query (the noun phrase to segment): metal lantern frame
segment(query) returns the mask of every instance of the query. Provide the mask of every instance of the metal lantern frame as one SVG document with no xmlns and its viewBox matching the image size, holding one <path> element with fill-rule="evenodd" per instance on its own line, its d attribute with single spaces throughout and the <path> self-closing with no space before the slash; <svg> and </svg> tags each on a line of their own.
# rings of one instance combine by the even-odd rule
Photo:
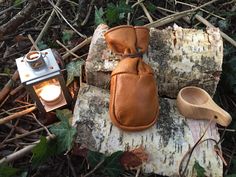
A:
<svg viewBox="0 0 236 177">
<path fill-rule="evenodd" d="M 29 93 L 31 97 L 36 103 L 36 104 L 40 111 L 44 112 L 48 112 L 63 106 L 70 104 L 70 103 L 72 99 L 70 94 L 59 66 L 55 57 L 52 50 L 50 49 L 45 49 L 47 50 L 39 51 L 32 51 L 27 54 L 23 57 L 16 59 L 16 62 L 21 82 Z M 36 86 L 40 84 L 41 83 L 45 83 L 46 81 L 50 82 L 55 81 L 53 82 L 58 81 L 60 88 L 61 93 L 60 97 L 60 101 L 50 104 L 41 99 L 39 95 L 36 91 L 37 91 Z M 43 85 L 42 88 L 44 87 Z"/>
</svg>

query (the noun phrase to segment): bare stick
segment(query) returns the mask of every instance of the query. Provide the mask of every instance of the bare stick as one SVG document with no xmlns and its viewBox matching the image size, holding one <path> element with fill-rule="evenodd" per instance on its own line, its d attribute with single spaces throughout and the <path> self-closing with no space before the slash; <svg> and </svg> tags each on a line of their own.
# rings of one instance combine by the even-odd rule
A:
<svg viewBox="0 0 236 177">
<path fill-rule="evenodd" d="M 10 132 L 0 144 L 1 145 L 3 145 L 8 138 L 12 136 L 13 132 L 15 131 L 15 127 L 18 125 L 19 121 L 18 119 L 13 127 L 12 125 L 11 131 Z"/>
<path fill-rule="evenodd" d="M 131 7 L 133 8 L 137 5 L 143 2 L 145 0 L 139 0 L 138 2 L 134 3 Z"/>
<path fill-rule="evenodd" d="M 130 25 L 130 17 L 131 13 L 129 12 L 127 16 L 127 25 Z M 128 5 L 129 4 L 129 0 L 126 0 L 126 4 Z"/>
<path fill-rule="evenodd" d="M 35 42 L 36 46 L 38 43 L 42 38 L 44 34 L 47 30 L 51 24 L 53 19 L 55 15 L 55 11 L 57 10 L 53 9 L 47 21 L 42 30 L 38 36 Z M 58 0 L 56 4 L 56 6 L 59 6 L 61 1 L 62 0 Z"/>
<path fill-rule="evenodd" d="M 7 110 L 8 113 L 12 111 L 24 108 L 29 107 L 35 105 L 33 104 L 27 104 L 29 105 L 25 105 L 17 107 Z M 5 110 L 4 112 L 1 112 L 0 115 L 6 114 Z"/>
<path fill-rule="evenodd" d="M 14 95 L 22 89 L 25 87 L 21 84 L 9 93 L 11 94 L 9 95 L 13 96 Z"/>
<path fill-rule="evenodd" d="M 17 139 L 19 139 L 33 134 L 41 131 L 45 129 L 42 127 L 37 129 L 36 129 L 29 132 L 23 133 L 25 134 L 18 135 L 15 137 L 9 139 L 5 141 L 5 143 L 9 143 Z M 52 126 L 53 125 L 48 125 L 50 126 L 45 126 L 48 128 Z"/>
<path fill-rule="evenodd" d="M 20 150 L 9 155 L 5 157 L 0 160 L 0 164 L 7 163 L 11 162 L 18 159 L 31 152 L 31 150 L 41 141 L 39 140 L 34 143 L 34 144 L 27 146 Z M 52 137 L 47 137 L 46 136 L 47 140 L 50 140 L 56 137 L 54 136 Z"/>
<path fill-rule="evenodd" d="M 12 120 L 22 116 L 31 112 L 35 110 L 36 108 L 36 106 L 33 106 L 27 109 L 16 113 L 8 116 L 1 119 L 0 120 L 0 125 L 3 124 L 4 124 Z"/>
<path fill-rule="evenodd" d="M 7 77 L 12 76 L 11 74 L 4 73 L 0 73 L 0 76 L 6 77 L 5 76 Z"/>
<path fill-rule="evenodd" d="M 236 47 L 236 41 L 234 40 L 226 34 L 224 32 L 220 31 L 221 36 L 235 47 Z M 214 27 L 212 24 L 199 15 L 195 15 L 196 19 L 201 22 L 205 25 L 209 27 Z"/>
<path fill-rule="evenodd" d="M 139 4 L 142 8 L 150 23 L 154 22 L 153 21 L 153 20 L 150 14 L 144 4 L 142 2 Z"/>
<path fill-rule="evenodd" d="M 56 42 L 68 52 L 72 55 L 77 58 L 81 58 L 73 52 L 71 51 L 59 41 L 57 39 Z"/>
<path fill-rule="evenodd" d="M 226 34 L 224 32 L 220 31 L 221 36 L 227 41 L 233 45 L 235 48 L 236 46 L 236 41 L 234 40 Z M 215 29 L 215 26 L 214 26 L 209 22 L 205 19 L 199 15 L 195 15 L 196 19 L 200 22 L 209 27 L 214 27 Z M 187 17 L 183 16 L 184 20 L 188 22 L 190 21 Z M 162 8 L 158 7 L 158 9 L 164 10 L 168 11 L 167 10 Z M 167 12 L 175 13 L 176 13 L 176 12 L 168 10 L 169 11 Z"/>
<path fill-rule="evenodd" d="M 136 173 L 135 177 L 139 177 L 139 176 L 141 169 L 139 167 L 136 172 Z"/>
<path fill-rule="evenodd" d="M 90 172 L 83 176 L 84 177 L 88 177 L 93 173 L 102 165 L 105 160 L 104 159 L 100 161 Z"/>
<path fill-rule="evenodd" d="M 92 0 L 89 6 L 89 9 L 87 14 L 85 18 L 81 24 L 81 26 L 83 26 L 87 23 L 89 18 L 91 14 L 92 8 L 93 10 L 93 5 L 95 0 Z"/>
<path fill-rule="evenodd" d="M 234 157 L 234 155 L 236 152 L 236 146 L 234 146 L 233 150 L 230 157 L 228 164 L 229 163 L 228 169 L 227 167 L 224 173 L 224 175 L 227 175 L 229 170 L 230 164 L 231 164 Z"/>
<path fill-rule="evenodd" d="M 87 38 L 87 37 L 76 30 L 68 21 L 63 15 L 61 12 L 63 11 L 56 5 L 54 5 L 54 3 L 49 0 L 47 1 L 52 5 L 54 9 L 62 18 L 68 25 L 71 29 L 73 29 L 77 34 L 83 38 Z"/>
<path fill-rule="evenodd" d="M 34 115 L 33 112 L 31 117 L 33 117 L 36 122 L 42 127 L 44 128 L 48 135 L 48 136 L 52 137 L 53 136 L 46 126 L 45 126 L 36 118 L 35 113 Z"/>
<path fill-rule="evenodd" d="M 0 14 L 0 16 L 4 14 L 15 7 L 25 2 L 27 0 L 22 0 L 24 1 L 20 1 L 19 3 L 13 5 L 6 9 L 1 11 Z"/>
<path fill-rule="evenodd" d="M 92 37 L 89 37 L 86 39 L 78 45 L 69 51 L 74 52 L 75 52 L 80 49 L 86 45 L 90 44 Z M 68 58 L 71 54 L 68 52 L 61 57 L 64 59 Z"/>
<path fill-rule="evenodd" d="M 213 12 L 210 12 L 202 8 L 200 8 L 200 10 L 207 13 L 220 19 L 224 20 L 226 19 L 222 17 L 212 13 Z M 194 5 L 179 1 L 176 1 L 176 4 L 179 4 L 177 3 L 191 7 L 197 8 L 196 7 L 195 5 Z"/>
<path fill-rule="evenodd" d="M 0 103 L 4 100 L 11 90 L 14 83 L 19 77 L 19 75 L 18 71 L 15 71 L 15 72 L 12 77 L 7 83 L 4 87 L 0 92 Z"/>
<path fill-rule="evenodd" d="M 29 38 L 33 46 L 32 45 L 31 50 L 34 48 L 35 50 L 40 51 L 37 45 L 30 34 L 28 34 L 28 38 Z"/>
<path fill-rule="evenodd" d="M 15 125 L 9 124 L 11 123 L 6 123 L 5 126 L 7 126 L 9 128 L 13 128 L 14 127 L 16 132 L 22 134 L 28 133 L 29 132 L 21 127 L 19 127 Z M 19 119 L 18 118 L 18 120 L 19 120 Z"/>
<path fill-rule="evenodd" d="M 213 0 L 211 1 L 210 1 L 200 6 L 193 9 L 188 10 L 184 11 L 174 14 L 167 16 L 161 19 L 155 21 L 151 23 L 145 25 L 145 26 L 150 27 L 157 27 L 167 24 L 183 17 L 192 13 L 201 8 L 211 4 L 219 0 Z"/>
<path fill-rule="evenodd" d="M 29 18 L 32 12 L 35 8 L 39 2 L 39 0 L 29 0 L 29 1 L 25 7 L 17 14 L 10 20 L 7 23 L 0 26 L 0 38 L 5 35 L 13 32 L 17 29 L 18 25 L 19 26 L 28 18 Z"/>
<path fill-rule="evenodd" d="M 74 166 L 73 165 L 69 155 L 67 155 L 68 164 L 72 172 L 73 177 L 77 177 Z"/>
</svg>

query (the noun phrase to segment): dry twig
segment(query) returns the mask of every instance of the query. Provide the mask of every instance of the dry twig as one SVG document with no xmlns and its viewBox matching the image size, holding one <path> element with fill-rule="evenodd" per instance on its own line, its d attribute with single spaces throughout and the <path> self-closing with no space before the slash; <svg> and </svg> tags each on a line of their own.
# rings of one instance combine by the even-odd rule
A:
<svg viewBox="0 0 236 177">
<path fill-rule="evenodd" d="M 142 8 L 150 23 L 154 22 L 153 21 L 153 20 L 150 14 L 145 6 L 141 1 L 139 4 Z"/>
<path fill-rule="evenodd" d="M 27 146 L 22 149 L 11 154 L 1 159 L 0 160 L 0 164 L 8 163 L 18 159 L 31 152 L 34 147 L 41 141 L 39 140 L 34 143 L 35 144 L 29 145 Z M 51 140 L 51 139 L 55 138 L 55 136 L 51 137 L 48 136 L 47 138 L 46 136 L 47 140 Z"/>
<path fill-rule="evenodd" d="M 88 177 L 92 174 L 102 165 L 105 160 L 104 159 L 100 161 L 90 172 L 83 176 L 84 177 Z"/>
<path fill-rule="evenodd" d="M 74 52 L 75 52 L 80 49 L 86 45 L 90 44 L 92 37 L 89 37 L 86 39 L 78 45 L 69 51 Z M 68 52 L 62 56 L 63 59 L 67 59 L 71 54 Z"/>
<path fill-rule="evenodd" d="M 51 24 L 56 12 L 56 11 L 57 10 L 53 9 L 49 17 L 42 30 L 38 36 L 35 42 L 36 46 L 37 44 L 42 38 L 44 34 L 47 30 Z M 62 0 L 58 0 L 56 4 L 56 6 L 59 6 L 61 1 Z"/>
<path fill-rule="evenodd" d="M 19 74 L 18 71 L 15 71 L 15 72 L 12 77 L 7 83 L 4 87 L 0 92 L 0 103 L 5 99 L 11 90 L 15 81 L 19 78 Z"/>
<path fill-rule="evenodd" d="M 224 32 L 220 31 L 221 36 L 235 47 L 236 47 L 236 41 L 234 40 L 226 34 Z M 205 25 L 209 27 L 216 27 L 214 26 L 209 22 L 205 19 L 199 15 L 195 15 L 196 19 L 201 22 Z"/>
<path fill-rule="evenodd" d="M 61 12 L 63 11 L 56 5 L 51 1 L 49 0 L 48 1 L 53 7 L 56 13 L 58 13 L 62 18 L 68 25 L 71 29 L 75 31 L 79 36 L 83 38 L 87 38 L 87 37 L 76 30 L 68 21 L 63 15 Z"/>
<path fill-rule="evenodd" d="M 93 8 L 94 4 L 93 6 L 95 0 L 92 0 L 89 6 L 89 9 L 87 14 L 85 18 L 81 24 L 81 26 L 83 26 L 87 23 L 89 18 L 91 14 L 91 12 Z"/>
<path fill-rule="evenodd" d="M 174 14 L 167 16 L 161 19 L 155 21 L 151 23 L 145 25 L 145 26 L 150 27 L 157 27 L 167 24 L 183 17 L 187 15 L 191 14 L 197 10 L 199 10 L 199 9 L 211 4 L 219 0 L 213 0 L 211 1 L 210 1 L 200 6 L 193 9 L 188 10 L 184 11 Z"/>
<path fill-rule="evenodd" d="M 61 43 L 60 41 L 56 40 L 57 43 L 62 47 L 69 53 L 75 57 L 77 58 L 81 58 L 73 52 L 69 50 L 66 46 Z"/>
<path fill-rule="evenodd" d="M 17 27 L 21 25 L 26 19 L 30 17 L 32 12 L 35 8 L 39 2 L 39 0 L 29 0 L 29 3 L 17 14 L 10 20 L 5 24 L 3 24 L 0 28 L 0 38 L 5 35 L 11 33 L 17 29 Z"/>
<path fill-rule="evenodd" d="M 36 106 L 31 106 L 33 107 L 27 108 L 27 109 L 13 114 L 8 116 L 1 119 L 0 120 L 0 125 L 3 124 L 4 124 L 12 120 L 22 116 L 31 112 L 35 110 L 36 108 Z"/>
</svg>

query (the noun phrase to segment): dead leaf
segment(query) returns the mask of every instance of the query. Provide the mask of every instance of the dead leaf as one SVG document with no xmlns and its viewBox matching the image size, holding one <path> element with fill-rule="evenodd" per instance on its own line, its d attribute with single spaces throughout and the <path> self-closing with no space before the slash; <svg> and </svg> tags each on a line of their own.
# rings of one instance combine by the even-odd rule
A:
<svg viewBox="0 0 236 177">
<path fill-rule="evenodd" d="M 138 147 L 140 148 L 137 148 L 133 150 L 124 152 L 122 156 L 121 157 L 120 161 L 123 166 L 127 169 L 135 169 L 139 168 L 142 164 L 148 160 L 148 155 L 145 151 L 143 147 Z"/>
</svg>

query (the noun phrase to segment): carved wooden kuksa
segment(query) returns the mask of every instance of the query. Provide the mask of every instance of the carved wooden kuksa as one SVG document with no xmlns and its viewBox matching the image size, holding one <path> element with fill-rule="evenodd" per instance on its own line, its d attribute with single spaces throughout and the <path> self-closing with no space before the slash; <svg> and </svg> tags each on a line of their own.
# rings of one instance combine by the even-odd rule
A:
<svg viewBox="0 0 236 177">
<path fill-rule="evenodd" d="M 142 164 L 142 171 L 146 173 L 154 173 L 174 177 L 178 177 L 178 166 L 183 156 L 197 141 L 207 126 L 208 120 L 201 120 L 187 119 L 179 113 L 176 104 L 176 100 L 178 93 L 183 87 L 193 85 L 202 88 L 208 92 L 211 97 L 214 93 L 219 79 L 223 57 L 223 43 L 218 29 L 210 28 L 205 30 L 183 29 L 179 27 L 169 28 L 161 30 L 150 28 L 150 42 L 147 53 L 144 59 L 153 69 L 159 90 L 160 102 L 160 113 L 158 121 L 151 127 L 143 131 L 133 132 L 125 132 L 113 125 L 110 120 L 109 113 L 109 98 L 110 74 L 119 62 L 120 56 L 113 53 L 108 49 L 104 38 L 104 34 L 109 28 L 105 25 L 100 25 L 94 33 L 85 66 L 86 78 L 86 84 L 82 84 L 75 107 L 74 116 L 73 120 L 78 130 L 78 134 L 76 142 L 89 149 L 103 153 L 110 154 L 119 150 L 131 150 L 142 146 L 148 154 L 149 158 L 147 162 Z M 214 143 L 210 141 L 206 141 L 197 147 L 194 151 L 186 173 L 187 176 L 196 176 L 196 174 L 192 174 L 192 167 L 196 159 L 205 169 L 207 176 L 222 177 L 223 169 L 222 161 L 216 155 L 214 151 Z M 218 141 L 219 135 L 216 124 L 212 123 L 204 138 L 212 138 Z"/>
</svg>

